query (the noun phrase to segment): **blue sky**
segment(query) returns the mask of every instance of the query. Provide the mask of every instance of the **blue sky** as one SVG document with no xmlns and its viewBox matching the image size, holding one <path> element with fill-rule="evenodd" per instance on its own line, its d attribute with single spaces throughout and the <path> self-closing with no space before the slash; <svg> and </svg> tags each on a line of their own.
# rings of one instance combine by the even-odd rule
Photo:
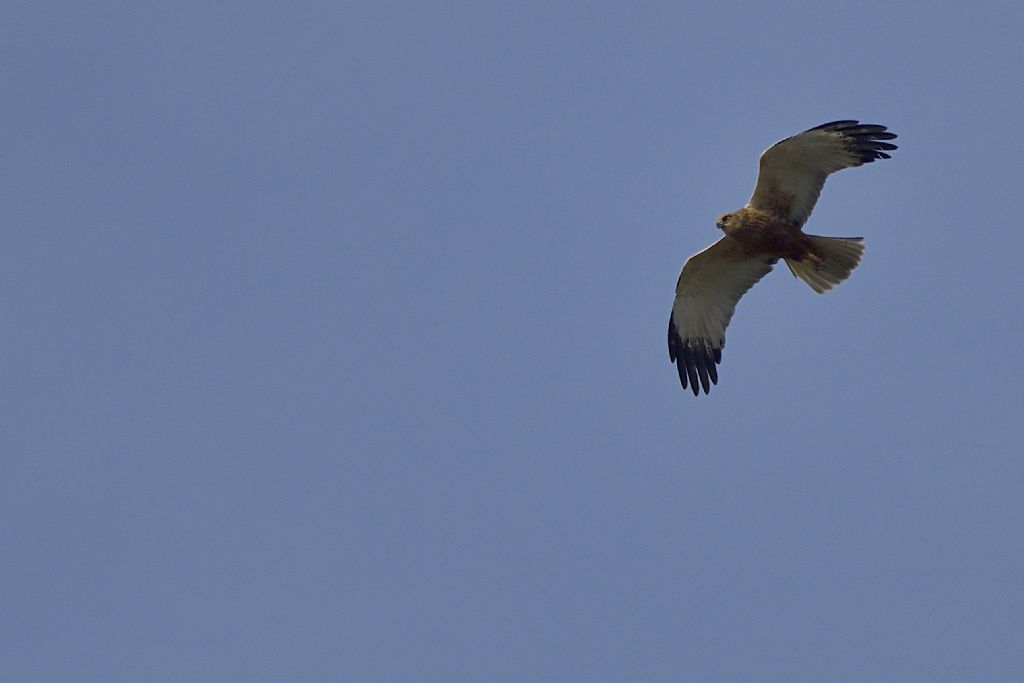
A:
<svg viewBox="0 0 1024 683">
<path fill-rule="evenodd" d="M 0 11 L 5 146 L 0 154 L 2 366 L 0 400 L 0 678 L 17 681 L 1018 681 L 1024 678 L 1024 475 L 1020 389 L 1024 375 L 1020 212 L 1024 4 L 966 3 L 221 3 L 7 2 Z M 841 117 L 887 125 L 901 136 L 892 159 L 832 176 L 807 227 L 814 234 L 865 236 L 868 253 L 849 281 L 822 297 L 778 268 L 740 301 L 716 388 L 700 400 L 680 389 L 664 338 L 677 273 L 685 258 L 718 238 L 714 217 L 744 204 L 754 185 L 757 155 L 775 140 Z"/>
</svg>

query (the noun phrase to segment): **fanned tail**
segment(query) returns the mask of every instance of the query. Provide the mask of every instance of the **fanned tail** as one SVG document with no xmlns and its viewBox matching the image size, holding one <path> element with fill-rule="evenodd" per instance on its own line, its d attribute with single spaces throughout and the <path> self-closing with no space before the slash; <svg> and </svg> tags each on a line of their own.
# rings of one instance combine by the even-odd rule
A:
<svg viewBox="0 0 1024 683">
<path fill-rule="evenodd" d="M 847 278 L 859 263 L 864 251 L 863 238 L 838 238 L 806 235 L 809 245 L 808 253 L 801 260 L 785 259 L 787 265 L 795 276 L 803 280 L 817 293 L 824 293 Z"/>
</svg>

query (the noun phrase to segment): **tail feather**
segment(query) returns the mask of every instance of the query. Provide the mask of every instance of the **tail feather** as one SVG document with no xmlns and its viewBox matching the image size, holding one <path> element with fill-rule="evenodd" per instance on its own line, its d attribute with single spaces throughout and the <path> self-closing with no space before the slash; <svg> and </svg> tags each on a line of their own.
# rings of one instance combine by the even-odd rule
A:
<svg viewBox="0 0 1024 683">
<path fill-rule="evenodd" d="M 786 263 L 795 277 L 802 279 L 817 293 L 824 293 L 847 278 L 859 263 L 864 251 L 863 238 L 838 238 L 807 235 L 809 247 L 807 256 L 800 260 L 786 259 Z"/>
</svg>

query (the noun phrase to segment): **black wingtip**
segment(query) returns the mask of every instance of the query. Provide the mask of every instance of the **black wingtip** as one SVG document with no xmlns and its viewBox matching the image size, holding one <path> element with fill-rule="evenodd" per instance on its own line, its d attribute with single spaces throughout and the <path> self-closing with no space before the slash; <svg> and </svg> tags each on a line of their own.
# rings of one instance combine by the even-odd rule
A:
<svg viewBox="0 0 1024 683">
<path fill-rule="evenodd" d="M 820 130 L 838 130 L 858 125 L 859 122 L 855 120 L 836 120 L 816 126 L 807 131 Z"/>
<path fill-rule="evenodd" d="M 713 346 L 709 340 L 696 338 L 684 340 L 678 335 L 673 319 L 670 318 L 668 343 L 670 360 L 675 363 L 681 386 L 685 389 L 689 388 L 696 397 L 702 392 L 709 395 L 711 386 L 718 383 L 717 363 L 721 361 L 721 346 Z"/>
<path fill-rule="evenodd" d="M 863 124 L 856 120 L 838 120 L 819 125 L 806 131 L 822 130 L 840 132 L 848 136 L 852 136 L 869 137 L 878 140 L 889 140 L 897 138 L 898 135 L 888 130 L 887 126 L 879 124 Z"/>
<path fill-rule="evenodd" d="M 898 134 L 888 131 L 886 126 L 878 124 L 863 124 L 855 120 L 842 120 L 824 124 L 810 130 L 824 130 L 841 134 L 845 138 L 849 150 L 858 157 L 861 163 L 870 163 L 876 160 L 892 158 L 885 152 L 897 149 L 896 145 L 884 141 L 896 139 Z"/>
</svg>

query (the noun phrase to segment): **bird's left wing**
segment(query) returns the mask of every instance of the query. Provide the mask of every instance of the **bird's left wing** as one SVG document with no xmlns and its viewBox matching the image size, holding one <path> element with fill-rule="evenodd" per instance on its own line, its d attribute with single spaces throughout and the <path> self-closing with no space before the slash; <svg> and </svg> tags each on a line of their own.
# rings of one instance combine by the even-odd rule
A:
<svg viewBox="0 0 1024 683">
<path fill-rule="evenodd" d="M 803 225 L 811 214 L 828 175 L 839 170 L 891 157 L 885 152 L 897 149 L 896 145 L 886 142 L 898 137 L 884 126 L 872 124 L 862 124 L 854 120 L 842 120 L 821 125 L 778 142 L 765 151 L 760 157 L 757 184 L 748 206 L 788 222 Z"/>
<path fill-rule="evenodd" d="M 710 384 L 718 384 L 716 364 L 721 362 L 721 351 L 725 343 L 725 330 L 731 320 L 736 304 L 745 293 L 771 270 L 778 259 L 766 254 L 750 253 L 730 237 L 726 236 L 708 248 L 689 258 L 682 269 L 677 285 L 668 331 L 669 358 L 677 364 L 679 377 L 683 388 L 691 387 L 696 396 L 702 386 L 705 394 L 709 393 Z"/>
</svg>

